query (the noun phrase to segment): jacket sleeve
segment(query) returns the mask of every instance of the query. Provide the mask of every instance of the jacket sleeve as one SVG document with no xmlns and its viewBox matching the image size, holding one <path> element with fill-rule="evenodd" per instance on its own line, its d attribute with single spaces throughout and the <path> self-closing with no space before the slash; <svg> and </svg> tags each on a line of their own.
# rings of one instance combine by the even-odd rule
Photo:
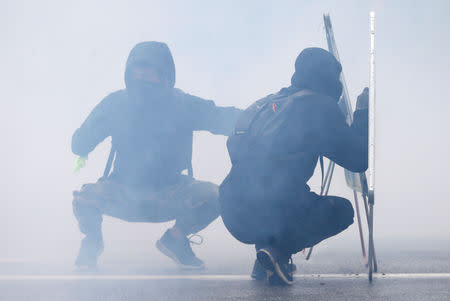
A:
<svg viewBox="0 0 450 301">
<path fill-rule="evenodd" d="M 112 113 L 113 97 L 110 95 L 105 98 L 95 107 L 81 126 L 81 127 L 76 130 L 72 137 L 72 152 L 77 155 L 82 156 L 86 156 L 101 142 L 107 137 L 111 135 L 112 122 L 111 113 Z"/>
<path fill-rule="evenodd" d="M 362 172 L 366 170 L 368 165 L 368 114 L 367 110 L 359 110 L 355 111 L 353 124 L 350 126 L 346 123 L 345 118 L 339 109 L 337 104 L 330 102 L 323 106 L 318 119 L 319 121 L 316 133 L 317 137 L 317 145 L 318 153 L 328 158 L 343 167 L 353 172 Z"/>
<path fill-rule="evenodd" d="M 225 135 L 227 136 L 231 134 L 234 128 L 236 122 L 242 110 L 232 107 L 222 107 L 216 106 L 214 102 L 210 100 L 205 100 L 201 98 L 187 94 L 183 94 L 186 101 L 189 118 L 194 130 L 199 131 L 208 131 L 214 134 Z"/>
</svg>

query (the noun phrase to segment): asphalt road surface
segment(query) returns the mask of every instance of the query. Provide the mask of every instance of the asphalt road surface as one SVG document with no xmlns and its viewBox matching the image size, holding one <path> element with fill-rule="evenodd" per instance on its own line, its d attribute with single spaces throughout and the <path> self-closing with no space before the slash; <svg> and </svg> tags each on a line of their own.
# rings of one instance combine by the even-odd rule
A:
<svg viewBox="0 0 450 301">
<path fill-rule="evenodd" d="M 57 278 L 30 278 L 1 280 L 0 285 L 0 300 L 41 300 L 45 301 L 62 300 L 74 301 L 83 300 L 306 300 L 443 300 L 450 300 L 450 274 L 441 275 L 385 275 L 375 279 L 370 285 L 365 277 L 359 276 L 334 275 L 322 277 L 307 275 L 296 276 L 296 283 L 291 287 L 268 287 L 263 283 L 249 280 L 247 276 L 212 276 L 202 278 L 168 279 L 154 277 L 150 279 L 119 276 L 100 278 L 85 276 L 78 278 L 63 277 Z"/>
<path fill-rule="evenodd" d="M 121 300 L 303 300 L 437 300 L 450 300 L 450 253 L 444 248 L 438 251 L 402 252 L 379 252 L 379 267 L 380 273 L 376 274 L 373 282 L 369 284 L 359 253 L 339 253 L 319 252 L 307 263 L 301 255 L 294 258 L 300 270 L 296 276 L 294 285 L 290 287 L 270 287 L 261 282 L 251 280 L 248 274 L 252 264 L 247 258 L 245 262 L 233 261 L 230 266 L 212 262 L 207 270 L 195 273 L 189 272 L 182 273 L 165 260 L 151 264 L 143 264 L 139 258 L 135 258 L 136 262 L 130 261 L 125 264 L 105 259 L 98 271 L 75 272 L 65 266 L 46 264 L 40 262 L 0 261 L 0 300 L 60 301 Z"/>
</svg>

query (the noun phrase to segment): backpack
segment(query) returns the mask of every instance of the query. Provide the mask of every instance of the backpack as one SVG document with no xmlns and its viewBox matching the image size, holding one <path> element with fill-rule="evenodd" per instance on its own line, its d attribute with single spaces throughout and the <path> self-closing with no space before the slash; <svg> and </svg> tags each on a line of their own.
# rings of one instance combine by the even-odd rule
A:
<svg viewBox="0 0 450 301">
<path fill-rule="evenodd" d="M 304 96 L 317 94 L 310 90 L 301 90 L 293 94 L 286 96 L 287 95 L 274 94 L 255 102 L 241 114 L 239 119 L 232 134 L 227 141 L 227 146 L 232 164 L 241 163 L 252 165 L 252 162 L 256 162 L 256 164 L 260 164 L 261 160 L 280 159 L 278 154 L 271 154 L 271 148 L 274 138 L 283 122 L 288 118 L 289 111 L 293 102 Z M 319 156 L 319 162 L 321 170 L 321 196 L 324 188 L 324 167 L 323 156 Z"/>
<path fill-rule="evenodd" d="M 227 146 L 232 163 L 236 163 L 244 160 L 247 161 L 265 157 L 271 155 L 270 150 L 277 131 L 288 117 L 290 109 L 294 100 L 307 95 L 316 94 L 309 90 L 302 90 L 290 95 L 274 94 L 255 102 L 242 113 L 236 124 L 233 132 L 227 142 Z"/>
</svg>

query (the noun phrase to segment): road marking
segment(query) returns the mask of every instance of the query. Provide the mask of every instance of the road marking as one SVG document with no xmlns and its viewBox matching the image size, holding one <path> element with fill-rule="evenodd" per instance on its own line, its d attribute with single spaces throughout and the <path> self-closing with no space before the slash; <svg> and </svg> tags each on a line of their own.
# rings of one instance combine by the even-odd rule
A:
<svg viewBox="0 0 450 301">
<path fill-rule="evenodd" d="M 431 278 L 450 278 L 450 273 L 374 273 L 373 278 L 383 279 L 384 278 L 398 278 L 408 279 Z M 363 273 L 361 274 L 302 274 L 296 275 L 293 277 L 300 278 L 365 278 L 369 276 Z"/>
<path fill-rule="evenodd" d="M 115 275 L 82 274 L 69 274 L 65 275 L 0 275 L 0 281 L 11 280 L 57 280 L 61 281 L 80 280 L 231 280 L 247 280 L 251 279 L 249 275 L 183 275 L 133 275 L 119 274 Z M 411 279 L 450 278 L 450 273 L 391 273 L 387 274 L 373 274 L 374 278 L 379 279 L 390 279 L 394 278 L 403 279 Z M 360 278 L 367 278 L 367 274 L 299 274 L 294 277 L 304 279 L 309 278 L 324 279 L 328 278 L 341 279 L 346 279 L 351 278 L 355 279 Z"/>
<path fill-rule="evenodd" d="M 37 259 L 29 258 L 0 258 L 0 263 L 13 263 L 30 262 L 35 262 L 39 261 Z"/>
</svg>

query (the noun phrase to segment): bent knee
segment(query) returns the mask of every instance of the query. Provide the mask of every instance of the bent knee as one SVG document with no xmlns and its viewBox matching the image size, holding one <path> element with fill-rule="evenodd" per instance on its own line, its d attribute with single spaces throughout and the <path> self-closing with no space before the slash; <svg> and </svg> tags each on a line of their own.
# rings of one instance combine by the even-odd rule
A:
<svg viewBox="0 0 450 301">
<path fill-rule="evenodd" d="M 100 209 L 97 202 L 93 200 L 86 198 L 80 194 L 78 195 L 74 194 L 74 197 L 72 203 L 73 212 L 77 218 L 83 216 L 87 215 L 98 214 L 100 211 Z"/>
<path fill-rule="evenodd" d="M 345 228 L 353 224 L 354 220 L 354 212 L 353 207 L 350 201 L 344 198 L 338 197 L 333 197 L 333 201 L 334 211 L 338 218 L 340 222 Z"/>
<path fill-rule="evenodd" d="M 93 206 L 93 202 L 81 195 L 82 194 L 76 194 L 74 191 L 74 197 L 72 203 L 74 210 L 80 208 Z"/>
<path fill-rule="evenodd" d="M 194 208 L 207 205 L 210 207 L 216 208 L 217 212 L 219 209 L 219 195 L 218 186 L 212 183 L 206 182 L 202 182 L 197 185 L 196 190 L 190 201 L 190 206 Z"/>
</svg>

